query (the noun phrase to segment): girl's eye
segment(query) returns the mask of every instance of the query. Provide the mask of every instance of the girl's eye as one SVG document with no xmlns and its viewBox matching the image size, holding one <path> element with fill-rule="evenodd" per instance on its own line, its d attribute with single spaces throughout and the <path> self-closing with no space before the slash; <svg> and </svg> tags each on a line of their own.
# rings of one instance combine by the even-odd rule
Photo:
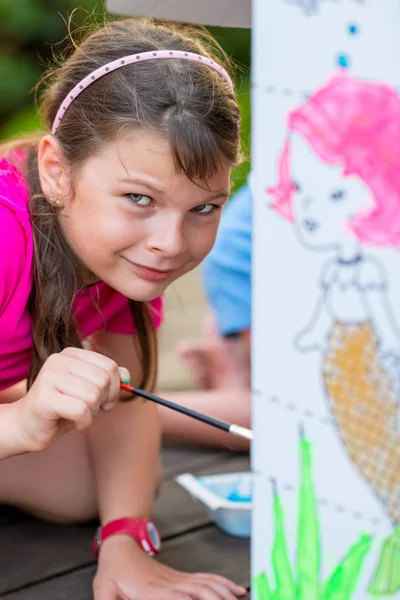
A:
<svg viewBox="0 0 400 600">
<path fill-rule="evenodd" d="M 130 193 L 132 194 L 125 194 L 126 198 L 128 199 L 130 203 L 138 206 L 145 207 L 149 206 L 151 203 L 151 198 L 145 195 L 141 194 L 136 194 Z"/>
<path fill-rule="evenodd" d="M 345 198 L 345 194 L 344 190 L 338 189 L 331 193 L 330 198 L 332 201 L 337 202 L 342 200 Z"/>
<path fill-rule="evenodd" d="M 296 192 L 300 193 L 302 191 L 301 188 L 300 184 L 298 182 L 294 181 L 292 182 L 294 187 L 296 191 Z"/>
<path fill-rule="evenodd" d="M 211 204 L 203 204 L 194 208 L 193 211 L 198 213 L 200 214 L 207 215 L 211 214 L 220 207 L 219 206 Z"/>
</svg>

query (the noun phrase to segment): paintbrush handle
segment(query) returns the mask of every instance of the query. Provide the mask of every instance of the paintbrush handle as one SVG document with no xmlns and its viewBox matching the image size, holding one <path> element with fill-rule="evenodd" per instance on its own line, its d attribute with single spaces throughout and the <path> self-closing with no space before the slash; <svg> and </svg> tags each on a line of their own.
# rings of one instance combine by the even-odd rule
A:
<svg viewBox="0 0 400 600">
<path fill-rule="evenodd" d="M 134 388 L 125 384 L 121 383 L 120 388 L 133 394 L 154 402 L 188 416 L 237 436 L 243 437 L 249 440 L 253 439 L 253 433 L 248 429 L 237 425 L 233 425 L 179 405 L 140 389 Z"/>
<path fill-rule="evenodd" d="M 130 387 L 124 384 L 121 384 L 120 388 L 132 393 L 133 394 L 154 402 L 198 420 L 210 425 L 215 426 L 225 431 L 229 432 L 230 424 L 220 421 L 187 408 L 173 403 L 167 400 L 140 389 Z"/>
<path fill-rule="evenodd" d="M 238 425 L 232 424 L 229 429 L 229 433 L 246 439 L 250 441 L 254 439 L 254 436 L 253 431 L 247 428 Z"/>
</svg>

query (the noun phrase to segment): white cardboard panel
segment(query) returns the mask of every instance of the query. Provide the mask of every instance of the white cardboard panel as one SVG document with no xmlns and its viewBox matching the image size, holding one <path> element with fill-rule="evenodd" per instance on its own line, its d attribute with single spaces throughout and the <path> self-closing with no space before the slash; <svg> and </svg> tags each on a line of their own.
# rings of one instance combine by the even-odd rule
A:
<svg viewBox="0 0 400 600">
<path fill-rule="evenodd" d="M 348 202 L 362 206 L 365 190 L 375 203 L 373 180 L 364 187 L 362 163 L 357 156 L 369 156 L 375 167 L 397 151 L 389 144 L 390 135 L 384 135 L 382 147 L 374 136 L 383 127 L 400 132 L 400 2 L 396 0 L 255 0 L 253 15 L 253 120 L 252 153 L 255 189 L 254 207 L 253 328 L 253 428 L 256 432 L 251 465 L 255 474 L 252 548 L 253 574 L 267 573 L 273 588 L 288 566 L 282 558 L 285 553 L 296 580 L 301 570 L 311 579 L 320 560 L 319 582 L 323 585 L 353 545 L 363 536 L 371 535 L 372 543 L 353 589 L 326 596 L 311 587 L 300 598 L 316 600 L 327 597 L 366 600 L 370 598 L 368 590 L 382 558 L 386 566 L 385 577 L 381 573 L 380 584 L 389 584 L 397 577 L 399 588 L 387 597 L 400 600 L 399 559 L 398 550 L 388 551 L 398 518 L 392 508 L 400 494 L 399 473 L 387 468 L 389 454 L 395 466 L 400 459 L 399 379 L 400 375 L 400 260 L 399 243 L 358 243 L 355 236 L 349 235 L 348 220 L 362 208 L 350 209 L 342 221 L 337 220 L 340 204 L 329 203 L 330 193 L 343 188 Z M 293 223 L 273 210 L 267 190 L 279 185 L 280 167 L 298 185 L 293 200 Z M 301 507 L 301 439 L 311 442 L 312 454 L 311 486 L 317 505 L 307 513 Z M 332 338 L 317 338 L 314 350 L 296 347 L 296 336 L 305 329 L 315 335 L 317 321 L 312 319 L 323 307 Z M 331 85 L 333 76 L 345 74 L 355 84 L 350 93 L 344 95 L 338 111 Z M 366 265 L 376 265 L 377 279 L 369 282 L 378 292 L 373 298 L 360 284 L 357 260 L 363 273 Z M 360 369 L 358 360 L 369 342 L 375 348 L 375 339 L 380 340 L 382 351 L 390 343 L 394 367 L 385 362 L 384 353 L 372 351 Z M 378 414 L 384 404 L 397 407 L 392 421 L 383 419 L 381 443 L 373 435 L 379 424 Z M 320 150 L 330 135 L 345 140 L 334 160 Z M 346 342 L 371 324 L 375 338 L 361 342 L 353 353 Z M 282 525 L 273 514 L 278 496 L 282 505 L 287 549 L 283 551 Z M 366 122 L 376 125 L 361 139 L 352 125 Z M 310 125 L 320 106 L 330 118 L 329 126 L 323 116 L 315 130 Z M 338 423 L 338 405 L 348 402 L 351 408 L 345 420 Z M 356 174 L 344 177 L 350 155 L 360 167 Z M 374 378 L 384 385 L 387 380 L 394 384 L 389 392 L 377 393 Z M 287 580 L 277 597 L 293 600 Z M 371 86 L 373 93 L 355 94 L 358 84 Z M 393 495 L 385 494 L 386 478 L 393 477 Z M 316 236 L 304 234 L 306 221 L 315 226 Z M 357 446 L 357 433 L 350 425 L 355 421 L 360 424 L 361 444 Z M 375 93 L 383 102 L 373 110 L 369 102 Z M 359 455 L 366 439 L 368 467 Z M 313 105 L 308 99 L 323 89 L 324 93 Z M 350 260 L 348 268 L 341 253 L 346 245 Z M 286 164 L 281 160 L 287 142 L 289 146 Z M 336 274 L 332 280 L 326 268 L 329 262 Z M 343 322 L 345 326 L 344 343 L 338 332 Z M 395 440 L 387 454 L 385 444 L 388 439 Z M 367 413 L 369 400 L 378 413 Z M 386 98 L 392 98 L 391 110 L 384 107 Z M 310 526 L 309 537 L 305 533 L 305 522 Z M 335 359 L 327 358 L 333 348 Z M 358 144 L 355 156 L 350 150 Z M 399 215 L 400 201 L 395 211 Z"/>
</svg>

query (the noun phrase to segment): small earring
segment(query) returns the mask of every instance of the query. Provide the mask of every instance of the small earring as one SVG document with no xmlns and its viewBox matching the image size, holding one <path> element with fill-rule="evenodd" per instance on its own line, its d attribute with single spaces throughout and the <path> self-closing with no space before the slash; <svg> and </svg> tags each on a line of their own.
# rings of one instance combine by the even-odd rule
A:
<svg viewBox="0 0 400 600">
<path fill-rule="evenodd" d="M 60 200 L 56 197 L 49 197 L 48 200 L 49 202 L 52 206 L 57 208 L 60 207 Z"/>
</svg>

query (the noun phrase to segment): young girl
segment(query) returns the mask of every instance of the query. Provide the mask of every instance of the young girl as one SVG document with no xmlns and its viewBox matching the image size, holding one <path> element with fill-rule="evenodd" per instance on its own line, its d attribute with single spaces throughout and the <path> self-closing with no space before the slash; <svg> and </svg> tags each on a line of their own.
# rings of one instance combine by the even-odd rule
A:
<svg viewBox="0 0 400 600">
<path fill-rule="evenodd" d="M 0 180 L 0 444 L 0 503 L 14 504 L 42 518 L 60 522 L 83 521 L 99 515 L 102 527 L 97 536 L 99 559 L 94 585 L 95 599 L 231 600 L 246 593 L 244 589 L 216 575 L 179 573 L 152 560 L 160 543 L 155 529 L 148 519 L 158 478 L 159 428 L 157 406 L 142 401 L 124 402 L 118 386 L 130 371 L 133 385 L 152 389 L 156 370 L 156 329 L 161 319 L 160 295 L 170 283 L 199 264 L 213 246 L 222 207 L 228 196 L 231 167 L 239 161 L 239 113 L 230 78 L 202 36 L 191 30 L 157 25 L 149 21 L 128 19 L 110 24 L 91 34 L 51 76 L 41 107 L 50 133 L 28 144 L 26 140 L 1 150 Z"/>
</svg>

